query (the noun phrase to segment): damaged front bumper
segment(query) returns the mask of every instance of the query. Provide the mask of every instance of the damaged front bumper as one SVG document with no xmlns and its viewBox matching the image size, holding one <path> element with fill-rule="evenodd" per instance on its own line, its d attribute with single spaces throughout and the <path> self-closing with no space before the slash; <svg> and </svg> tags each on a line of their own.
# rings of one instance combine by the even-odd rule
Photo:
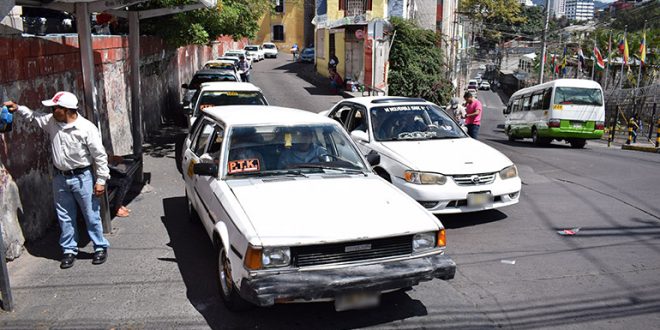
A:
<svg viewBox="0 0 660 330">
<path fill-rule="evenodd" d="M 389 291 L 413 286 L 436 278 L 446 280 L 454 278 L 456 265 L 452 259 L 442 253 L 433 255 L 364 265 L 349 265 L 340 268 L 307 270 L 303 269 L 269 273 L 255 273 L 249 278 L 244 278 L 241 282 L 240 293 L 243 298 L 258 306 L 269 306 L 279 302 L 287 302 L 297 300 L 309 301 L 327 299 L 334 299 L 337 295 L 355 292 L 378 292 Z"/>
</svg>

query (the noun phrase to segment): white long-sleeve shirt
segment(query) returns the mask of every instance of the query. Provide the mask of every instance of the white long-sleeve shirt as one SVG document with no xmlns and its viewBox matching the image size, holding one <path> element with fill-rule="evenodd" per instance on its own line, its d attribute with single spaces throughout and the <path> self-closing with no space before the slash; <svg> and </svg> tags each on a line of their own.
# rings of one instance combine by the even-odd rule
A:
<svg viewBox="0 0 660 330">
<path fill-rule="evenodd" d="M 107 159 L 107 155 L 103 145 L 100 133 L 95 125 L 80 115 L 71 123 L 61 123 L 56 121 L 53 117 L 53 115 L 31 110 L 25 106 L 19 106 L 17 112 L 24 118 L 34 123 L 48 133 L 51 144 L 51 152 L 54 166 L 58 169 L 64 171 L 87 167 L 93 164 L 96 172 L 96 183 L 104 185 L 106 181 L 110 176 Z"/>
</svg>

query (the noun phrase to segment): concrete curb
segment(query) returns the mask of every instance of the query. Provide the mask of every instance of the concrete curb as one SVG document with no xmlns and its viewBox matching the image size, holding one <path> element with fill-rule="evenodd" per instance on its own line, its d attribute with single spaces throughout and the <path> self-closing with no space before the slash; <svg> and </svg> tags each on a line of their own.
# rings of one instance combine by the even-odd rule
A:
<svg viewBox="0 0 660 330">
<path fill-rule="evenodd" d="M 650 146 L 630 145 L 623 144 L 625 145 L 622 145 L 621 149 L 626 150 L 630 150 L 646 152 L 655 153 L 660 153 L 660 148 L 658 148 Z"/>
</svg>

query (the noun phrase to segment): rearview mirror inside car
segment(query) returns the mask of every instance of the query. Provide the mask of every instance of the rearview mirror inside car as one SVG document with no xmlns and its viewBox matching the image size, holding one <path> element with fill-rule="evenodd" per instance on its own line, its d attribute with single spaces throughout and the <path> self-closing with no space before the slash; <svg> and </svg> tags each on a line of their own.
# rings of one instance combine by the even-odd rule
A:
<svg viewBox="0 0 660 330">
<path fill-rule="evenodd" d="M 216 164 L 212 163 L 198 163 L 193 166 L 193 173 L 197 175 L 206 176 L 213 176 L 217 175 L 218 171 L 218 167 Z"/>
</svg>

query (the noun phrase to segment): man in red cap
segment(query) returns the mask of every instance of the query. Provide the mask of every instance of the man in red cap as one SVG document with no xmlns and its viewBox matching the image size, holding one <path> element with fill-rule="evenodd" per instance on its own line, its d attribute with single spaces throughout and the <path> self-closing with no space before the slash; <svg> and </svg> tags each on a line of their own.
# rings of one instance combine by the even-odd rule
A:
<svg viewBox="0 0 660 330">
<path fill-rule="evenodd" d="M 53 164 L 53 191 L 57 216 L 61 228 L 60 245 L 63 251 L 63 256 L 60 267 L 64 269 L 72 267 L 78 252 L 76 217 L 78 205 L 83 213 L 89 235 L 94 245 L 93 264 L 101 264 L 106 261 L 109 244 L 103 235 L 98 196 L 104 193 L 106 180 L 110 178 L 107 160 L 107 155 L 103 146 L 100 133 L 95 125 L 77 113 L 78 99 L 74 94 L 67 92 L 57 92 L 52 99 L 42 101 L 43 106 L 52 107 L 52 114 L 33 111 L 25 106 L 20 106 L 13 102 L 3 103 L 12 112 L 16 112 L 22 117 L 42 128 L 49 136 L 51 144 L 51 153 Z"/>
</svg>

